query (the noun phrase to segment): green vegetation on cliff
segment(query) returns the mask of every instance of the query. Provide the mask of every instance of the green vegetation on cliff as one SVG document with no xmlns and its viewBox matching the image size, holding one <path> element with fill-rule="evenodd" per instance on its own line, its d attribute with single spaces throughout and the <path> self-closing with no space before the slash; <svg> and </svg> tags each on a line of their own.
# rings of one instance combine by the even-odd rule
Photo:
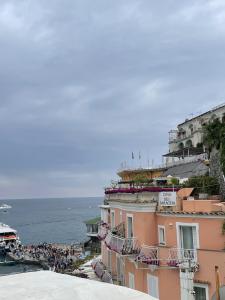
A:
<svg viewBox="0 0 225 300">
<path fill-rule="evenodd" d="M 195 177 L 190 177 L 186 183 L 185 182 L 184 187 L 190 187 L 195 188 L 195 192 L 198 194 L 201 193 L 205 193 L 211 195 L 215 195 L 219 194 L 219 184 L 216 178 L 211 176 L 193 176 Z"/>
<path fill-rule="evenodd" d="M 225 174 L 225 123 L 221 123 L 218 119 L 215 119 L 214 121 L 204 126 L 204 132 L 203 143 L 210 154 L 211 153 L 213 149 L 218 151 L 220 156 L 220 162 L 221 168 L 224 174 Z"/>
</svg>

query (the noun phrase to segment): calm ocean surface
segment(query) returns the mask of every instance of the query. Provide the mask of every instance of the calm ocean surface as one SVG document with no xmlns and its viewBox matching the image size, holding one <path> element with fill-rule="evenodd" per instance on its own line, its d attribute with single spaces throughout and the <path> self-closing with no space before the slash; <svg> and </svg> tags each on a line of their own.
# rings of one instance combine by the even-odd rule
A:
<svg viewBox="0 0 225 300">
<path fill-rule="evenodd" d="M 13 207 L 5 213 L 0 211 L 0 223 L 5 223 L 17 230 L 22 243 L 25 244 L 34 244 L 42 242 L 57 243 L 66 243 L 70 244 L 74 242 L 81 242 L 87 239 L 86 236 L 86 227 L 84 221 L 100 215 L 100 210 L 97 206 L 103 203 L 103 198 L 99 197 L 92 197 L 90 198 L 71 198 L 49 199 L 32 199 L 10 200 L 0 200 L 0 204 L 5 203 Z"/>
</svg>

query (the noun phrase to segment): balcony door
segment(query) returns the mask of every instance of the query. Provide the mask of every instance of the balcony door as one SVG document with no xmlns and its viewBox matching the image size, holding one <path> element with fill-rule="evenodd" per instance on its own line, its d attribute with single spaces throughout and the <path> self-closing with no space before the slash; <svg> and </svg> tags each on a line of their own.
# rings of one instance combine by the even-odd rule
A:
<svg viewBox="0 0 225 300">
<path fill-rule="evenodd" d="M 191 262 L 193 263 L 197 262 L 197 251 L 196 251 L 199 247 L 199 241 L 198 224 L 196 223 L 177 223 L 177 242 L 179 250 L 178 249 L 177 255 L 178 253 L 178 258 L 184 262 L 188 263 Z"/>
<path fill-rule="evenodd" d="M 194 250 L 198 248 L 199 248 L 198 228 L 198 224 L 188 223 L 177 223 L 177 232 L 178 248 L 180 248 L 186 250 Z"/>
<path fill-rule="evenodd" d="M 196 228 L 192 226 L 180 226 L 180 240 L 181 248 L 184 249 L 196 249 Z"/>
<path fill-rule="evenodd" d="M 158 277 L 148 274 L 147 275 L 147 282 L 148 294 L 151 296 L 157 298 L 155 299 L 159 299 L 159 288 Z"/>
<path fill-rule="evenodd" d="M 128 238 L 132 238 L 133 236 L 133 216 L 127 216 L 127 236 Z"/>
</svg>

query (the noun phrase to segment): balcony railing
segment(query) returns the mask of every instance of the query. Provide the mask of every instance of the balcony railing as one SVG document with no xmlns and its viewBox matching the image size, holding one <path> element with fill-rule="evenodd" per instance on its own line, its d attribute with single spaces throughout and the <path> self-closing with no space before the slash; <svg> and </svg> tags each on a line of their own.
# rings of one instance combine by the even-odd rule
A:
<svg viewBox="0 0 225 300">
<path fill-rule="evenodd" d="M 108 248 L 109 249 L 122 255 L 129 255 L 138 254 L 139 250 L 138 246 L 137 239 L 132 237 L 133 238 L 122 238 L 118 236 L 114 235 L 109 231 L 105 239 L 105 243 Z"/>
<path fill-rule="evenodd" d="M 92 264 L 92 267 L 95 272 L 95 273 L 99 279 L 100 278 L 103 282 L 109 283 L 113 283 L 111 274 L 105 269 L 105 267 L 101 261 L 97 259 L 95 259 L 94 261 L 93 259 L 91 266 Z"/>
<path fill-rule="evenodd" d="M 143 245 L 142 246 L 140 252 L 137 256 L 135 260 L 138 262 L 145 263 L 145 264 L 159 266 L 159 249 L 158 247 L 154 247 Z"/>
<path fill-rule="evenodd" d="M 173 267 L 192 267 L 197 266 L 197 250 L 195 249 L 185 249 L 173 248 L 169 250 L 169 257 L 167 262 L 168 266 Z"/>
<path fill-rule="evenodd" d="M 98 228 L 98 235 L 97 235 L 99 240 L 101 240 L 101 241 L 105 239 L 109 230 L 109 225 L 106 223 L 101 223 Z"/>
</svg>

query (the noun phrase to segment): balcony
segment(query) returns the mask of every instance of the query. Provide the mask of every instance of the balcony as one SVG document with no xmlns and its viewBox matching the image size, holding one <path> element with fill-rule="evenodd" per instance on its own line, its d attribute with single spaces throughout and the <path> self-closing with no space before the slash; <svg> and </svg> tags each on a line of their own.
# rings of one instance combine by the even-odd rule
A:
<svg viewBox="0 0 225 300">
<path fill-rule="evenodd" d="M 113 232 L 109 231 L 105 239 L 105 243 L 108 248 L 109 249 L 121 255 L 133 255 L 138 254 L 139 251 L 138 246 L 137 239 L 132 237 L 133 238 L 125 238 L 115 235 L 111 233 Z"/>
<path fill-rule="evenodd" d="M 92 267 L 95 272 L 95 273 L 100 280 L 101 278 L 101 281 L 108 283 L 113 283 L 111 274 L 108 272 L 102 262 L 98 259 L 94 259 L 91 264 Z"/>
<path fill-rule="evenodd" d="M 87 236 L 90 237 L 95 237 L 93 238 L 97 237 L 98 233 L 98 226 L 101 220 L 100 217 L 96 217 L 96 218 L 83 222 L 86 224 L 87 230 Z"/>
<path fill-rule="evenodd" d="M 186 268 L 194 268 L 198 267 L 197 258 L 197 250 L 195 249 L 185 249 L 173 248 L 169 250 L 169 259 L 168 257 L 167 265 L 171 267 Z"/>
<path fill-rule="evenodd" d="M 136 262 L 140 262 L 149 265 L 159 266 L 159 249 L 158 247 L 154 247 L 143 245 L 142 246 L 140 252 L 135 259 Z"/>
<path fill-rule="evenodd" d="M 101 223 L 98 228 L 98 232 L 97 236 L 100 241 L 104 240 L 106 237 L 109 230 L 109 225 L 106 223 Z"/>
</svg>

